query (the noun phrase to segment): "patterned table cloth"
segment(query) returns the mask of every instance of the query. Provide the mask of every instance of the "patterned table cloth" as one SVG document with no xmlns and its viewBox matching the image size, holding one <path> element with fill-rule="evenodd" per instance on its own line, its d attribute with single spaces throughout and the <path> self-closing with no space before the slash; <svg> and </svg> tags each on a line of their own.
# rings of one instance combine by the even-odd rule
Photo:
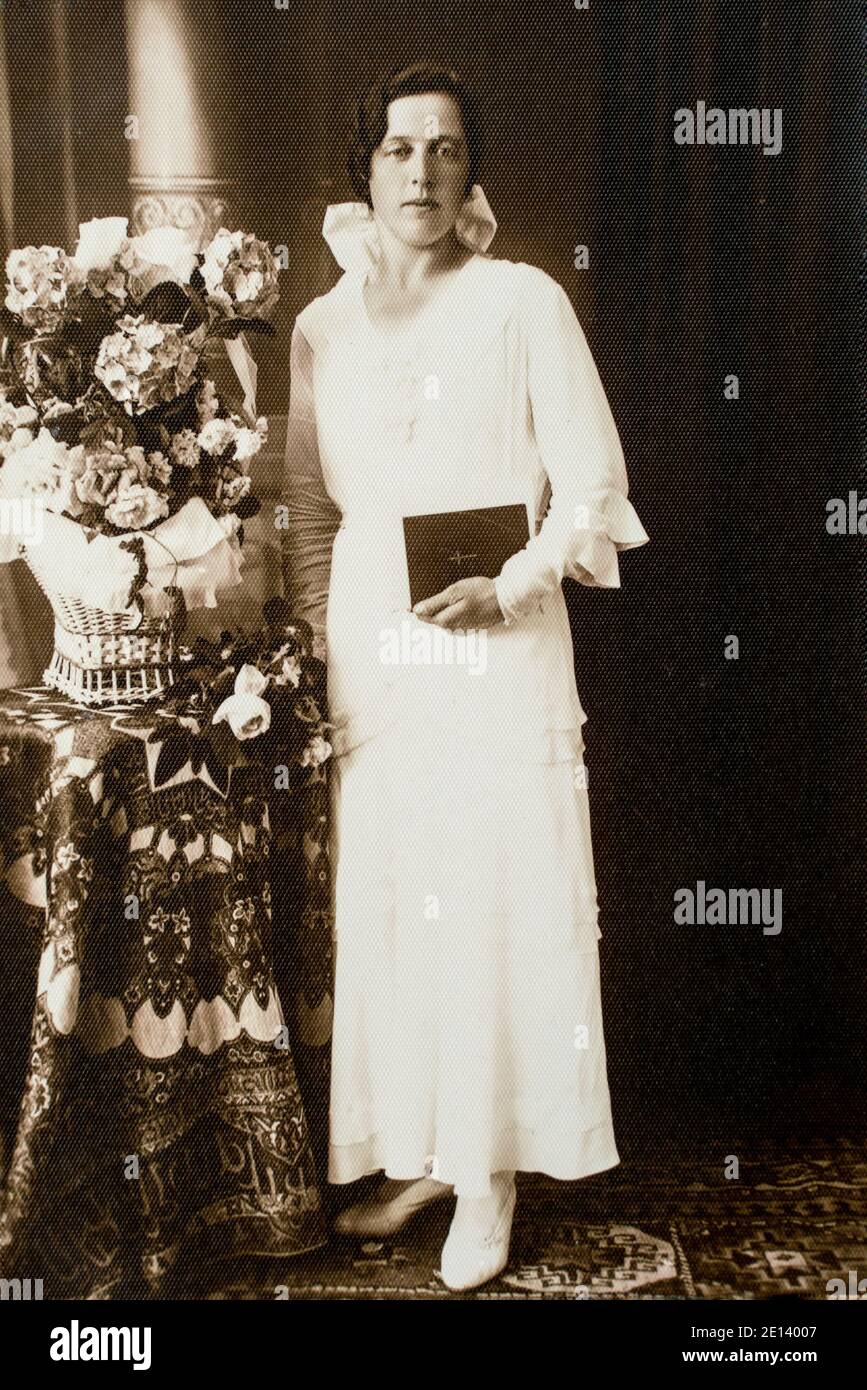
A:
<svg viewBox="0 0 867 1390">
<path fill-rule="evenodd" d="M 326 1243 L 319 1178 L 327 1141 L 327 1065 L 331 1010 L 331 879 L 327 853 L 328 805 L 324 768 L 298 770 L 292 790 L 275 791 L 273 768 L 233 767 L 225 794 L 189 763 L 154 791 L 155 746 L 145 741 L 157 715 L 132 709 L 84 710 L 44 689 L 0 693 L 0 828 L 4 881 L 0 891 L 0 1038 L 7 1063 L 0 1112 L 0 1277 L 42 1279 L 45 1299 L 169 1296 L 216 1258 L 246 1254 L 290 1256 Z"/>
</svg>

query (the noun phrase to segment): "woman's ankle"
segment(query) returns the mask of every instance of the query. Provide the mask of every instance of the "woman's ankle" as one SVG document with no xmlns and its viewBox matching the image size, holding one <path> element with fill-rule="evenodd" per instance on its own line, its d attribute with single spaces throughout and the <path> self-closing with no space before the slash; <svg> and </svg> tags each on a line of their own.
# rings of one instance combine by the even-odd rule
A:
<svg viewBox="0 0 867 1390">
<path fill-rule="evenodd" d="M 456 1225 L 477 1228 L 488 1228 L 493 1224 L 504 1207 L 511 1189 L 515 1175 L 514 1170 L 500 1170 L 490 1176 L 491 1190 L 486 1197 L 469 1197 L 458 1195 L 455 1217 Z"/>
</svg>

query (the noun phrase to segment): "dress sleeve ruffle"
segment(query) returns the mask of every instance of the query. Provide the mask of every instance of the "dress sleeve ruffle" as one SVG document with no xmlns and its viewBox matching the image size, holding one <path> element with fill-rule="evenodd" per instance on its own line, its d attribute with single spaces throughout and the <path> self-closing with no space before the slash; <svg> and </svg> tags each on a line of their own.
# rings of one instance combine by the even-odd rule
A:
<svg viewBox="0 0 867 1390">
<path fill-rule="evenodd" d="M 618 552 L 646 543 L 649 538 L 628 496 L 628 481 L 620 439 L 603 386 L 585 336 L 567 294 L 557 282 L 536 267 L 523 266 L 528 282 L 524 310 L 528 353 L 527 376 L 534 435 L 549 485 L 550 505 L 538 533 L 505 563 L 494 582 L 500 606 L 507 624 L 538 609 L 545 597 L 568 576 L 591 587 L 619 588 Z"/>
</svg>

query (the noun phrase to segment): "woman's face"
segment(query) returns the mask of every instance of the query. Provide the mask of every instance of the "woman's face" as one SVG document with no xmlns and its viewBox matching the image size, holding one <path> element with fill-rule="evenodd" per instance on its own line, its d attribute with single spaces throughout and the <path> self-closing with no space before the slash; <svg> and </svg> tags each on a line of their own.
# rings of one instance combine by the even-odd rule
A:
<svg viewBox="0 0 867 1390">
<path fill-rule="evenodd" d="M 448 93 L 433 92 L 402 96 L 389 103 L 387 130 L 382 142 L 372 153 L 369 184 L 374 213 L 402 241 L 415 246 L 428 246 L 446 235 L 454 225 L 466 196 L 469 156 L 460 107 Z"/>
</svg>

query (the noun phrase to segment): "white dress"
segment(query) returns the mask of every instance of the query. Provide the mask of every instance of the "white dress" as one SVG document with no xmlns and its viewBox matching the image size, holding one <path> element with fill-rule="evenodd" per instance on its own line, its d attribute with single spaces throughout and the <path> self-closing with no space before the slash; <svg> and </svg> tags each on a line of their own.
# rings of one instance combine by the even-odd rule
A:
<svg viewBox="0 0 867 1390">
<path fill-rule="evenodd" d="M 410 325 L 388 330 L 370 320 L 363 296 L 364 271 L 353 269 L 298 316 L 293 334 L 287 490 L 291 519 L 289 564 L 295 611 L 312 622 L 327 667 L 333 755 L 330 765 L 336 956 L 328 1179 L 341 1184 L 381 1169 L 396 1179 L 432 1174 L 469 1197 L 488 1195 L 490 1174 L 500 1169 L 538 1171 L 575 1180 L 619 1163 L 612 1124 L 601 1011 L 596 893 L 574 656 L 561 580 L 566 574 L 588 585 L 619 586 L 617 552 L 649 539 L 631 505 L 619 437 L 588 345 L 565 291 L 538 267 L 476 254 Z M 507 621 L 488 629 L 474 662 L 403 659 L 439 630 L 411 614 L 402 515 L 517 501 L 527 503 L 533 537 L 494 580 Z"/>
</svg>

